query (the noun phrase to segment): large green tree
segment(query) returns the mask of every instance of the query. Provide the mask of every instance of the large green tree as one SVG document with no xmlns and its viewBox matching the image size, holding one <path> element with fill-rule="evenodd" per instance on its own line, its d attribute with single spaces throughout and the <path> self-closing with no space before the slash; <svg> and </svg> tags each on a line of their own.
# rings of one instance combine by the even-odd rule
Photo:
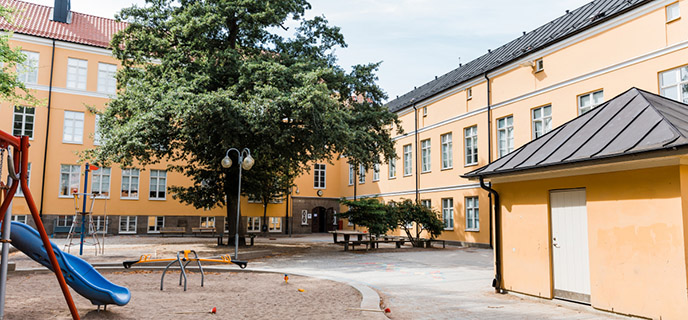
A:
<svg viewBox="0 0 688 320">
<path fill-rule="evenodd" d="M 314 161 L 332 160 L 343 154 L 367 167 L 395 155 L 389 127 L 398 119 L 382 105 L 386 96 L 376 83 L 377 63 L 353 66 L 349 72 L 337 64 L 333 49 L 347 46 L 338 27 L 328 25 L 324 17 L 303 18 L 310 5 L 306 0 L 210 0 L 202 1 L 180 0 L 150 0 L 145 6 L 123 9 L 118 17 L 130 25 L 112 39 L 113 52 L 123 65 L 117 76 L 120 92 L 105 110 L 100 126 L 105 143 L 86 155 L 100 162 L 115 161 L 125 166 L 153 164 L 162 161 L 171 161 L 170 169 L 183 173 L 191 179 L 191 185 L 170 187 L 174 197 L 198 208 L 227 206 L 232 235 L 238 224 L 235 217 L 238 165 L 224 169 L 219 165 L 228 147 L 249 148 L 257 160 L 254 168 L 244 174 L 243 188 L 256 197 L 279 193 Z M 291 19 L 298 21 L 290 36 L 282 36 L 285 23 Z M 270 180 L 277 174 L 287 178 L 287 182 Z M 270 183 L 276 187 L 271 193 L 261 189 Z M 229 153 L 236 164 L 236 153 Z"/>
<path fill-rule="evenodd" d="M 17 66 L 25 62 L 26 58 L 19 47 L 12 48 L 9 43 L 12 33 L 7 32 L 0 35 L 0 61 L 3 65 L 0 68 L 0 100 L 13 103 L 19 103 L 31 105 L 36 105 L 40 102 L 28 91 L 23 82 L 19 81 L 15 71 Z M 0 21 L 4 24 L 12 25 L 20 13 L 15 9 L 10 7 L 0 6 Z"/>
</svg>

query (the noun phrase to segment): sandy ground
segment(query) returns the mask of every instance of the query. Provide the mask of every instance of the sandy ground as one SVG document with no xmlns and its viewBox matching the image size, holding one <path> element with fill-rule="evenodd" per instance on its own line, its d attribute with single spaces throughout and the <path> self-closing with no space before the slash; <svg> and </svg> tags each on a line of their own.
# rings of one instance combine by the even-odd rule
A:
<svg viewBox="0 0 688 320">
<path fill-rule="evenodd" d="M 284 284 L 283 275 L 245 272 L 206 272 L 204 288 L 200 286 L 200 273 L 191 273 L 188 278 L 186 293 L 178 284 L 179 272 L 168 272 L 165 277 L 164 291 L 159 290 L 161 271 L 134 270 L 103 273 L 110 281 L 129 288 L 133 297 L 127 306 L 109 306 L 107 310 L 98 312 L 91 302 L 71 291 L 82 319 L 280 319 L 366 319 L 366 315 L 356 310 L 361 304 L 361 294 L 350 286 L 337 282 L 290 275 L 289 284 Z M 7 287 L 8 295 L 5 308 L 5 319 L 72 319 L 53 273 L 26 274 L 10 273 Z M 209 314 L 213 307 L 217 307 L 217 314 Z"/>
</svg>

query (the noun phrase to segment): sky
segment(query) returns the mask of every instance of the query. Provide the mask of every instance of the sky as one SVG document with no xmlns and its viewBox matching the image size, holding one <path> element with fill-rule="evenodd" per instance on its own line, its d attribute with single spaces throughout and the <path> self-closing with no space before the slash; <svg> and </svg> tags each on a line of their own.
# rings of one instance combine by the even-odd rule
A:
<svg viewBox="0 0 688 320">
<path fill-rule="evenodd" d="M 458 67 L 460 63 L 466 63 L 486 53 L 488 49 L 494 49 L 521 35 L 523 31 L 530 31 L 564 14 L 566 10 L 572 10 L 585 4 L 591 0 L 559 0 L 555 1 L 537 0 L 390 0 L 311 0 L 312 9 L 307 14 L 307 18 L 322 14 L 332 24 L 340 27 L 349 47 L 336 49 L 340 65 L 349 70 L 352 65 L 383 61 L 378 73 L 379 79 L 378 83 L 386 92 L 391 100 Z M 112 18 L 122 8 L 136 4 L 143 5 L 144 0 L 112 0 L 104 1 L 82 0 L 71 0 L 72 11 Z M 24 0 L 53 7 L 54 0 Z"/>
</svg>

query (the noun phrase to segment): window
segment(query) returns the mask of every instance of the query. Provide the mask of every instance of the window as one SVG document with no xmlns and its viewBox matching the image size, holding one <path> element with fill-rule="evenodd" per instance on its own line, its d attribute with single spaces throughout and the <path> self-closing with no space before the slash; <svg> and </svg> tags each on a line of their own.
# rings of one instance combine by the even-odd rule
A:
<svg viewBox="0 0 688 320">
<path fill-rule="evenodd" d="M 396 159 L 397 158 L 393 157 L 389 159 L 388 170 L 389 171 L 388 174 L 389 179 L 397 178 L 396 177 Z"/>
<path fill-rule="evenodd" d="M 67 78 L 66 87 L 74 89 L 86 90 L 87 76 L 87 60 L 76 59 L 74 58 L 68 58 Z"/>
<path fill-rule="evenodd" d="M 412 174 L 412 153 L 411 144 L 410 144 L 403 146 L 404 164 L 404 176 L 408 176 Z"/>
<path fill-rule="evenodd" d="M 109 198 L 110 194 L 110 188 L 111 168 L 99 168 L 101 169 L 92 172 L 91 193 L 95 194 L 99 198 Z"/>
<path fill-rule="evenodd" d="M 108 219 L 104 216 L 91 216 L 92 221 L 96 230 L 95 231 L 95 232 L 100 233 L 107 233 L 108 223 Z"/>
<path fill-rule="evenodd" d="M 148 219 L 148 233 L 159 233 L 163 227 L 164 225 L 164 217 L 162 216 L 149 216 Z"/>
<path fill-rule="evenodd" d="M 26 56 L 24 63 L 17 65 L 17 74 L 18 80 L 26 84 L 37 84 L 38 69 L 39 57 L 39 53 L 35 52 L 25 51 L 20 52 Z"/>
<path fill-rule="evenodd" d="M 151 170 L 150 177 L 150 184 L 149 199 L 154 200 L 166 200 L 166 170 Z"/>
<path fill-rule="evenodd" d="M 431 143 L 430 139 L 426 139 L 421 141 L 421 172 L 430 172 L 431 170 Z"/>
<path fill-rule="evenodd" d="M 535 70 L 536 74 L 538 72 L 544 71 L 544 64 L 543 59 L 539 59 L 535 61 Z"/>
<path fill-rule="evenodd" d="M 453 198 L 445 198 L 447 199 L 442 199 L 442 216 L 444 224 L 444 229 L 447 230 L 453 230 L 454 226 L 454 215 Z"/>
<path fill-rule="evenodd" d="M 551 130 L 551 105 L 540 107 L 532 110 L 532 121 L 533 139 L 537 138 L 545 134 Z"/>
<path fill-rule="evenodd" d="M 467 100 L 471 100 L 472 98 L 472 88 L 467 88 L 466 91 L 466 96 Z"/>
<path fill-rule="evenodd" d="M 427 107 L 423 107 L 423 117 L 427 117 Z"/>
<path fill-rule="evenodd" d="M 672 99 L 685 103 L 688 103 L 688 66 L 684 66 L 679 68 L 674 69 L 660 73 L 659 79 L 660 81 L 660 95 Z"/>
<path fill-rule="evenodd" d="M 281 218 L 279 217 L 269 217 L 268 231 L 271 232 L 281 232 L 282 227 L 281 226 Z"/>
<path fill-rule="evenodd" d="M 441 136 L 441 153 L 442 169 L 452 169 L 453 165 L 452 133 L 448 133 Z"/>
<path fill-rule="evenodd" d="M 60 188 L 60 197 L 71 197 L 73 193 L 79 193 L 80 173 L 80 165 L 61 165 Z"/>
<path fill-rule="evenodd" d="M 200 227 L 205 228 L 215 228 L 215 221 L 216 221 L 215 217 L 200 217 Z"/>
<path fill-rule="evenodd" d="M 514 147 L 513 119 L 513 116 L 508 116 L 497 120 L 498 135 L 498 157 L 501 157 L 513 151 Z"/>
<path fill-rule="evenodd" d="M 465 165 L 476 165 L 478 162 L 478 149 L 477 138 L 478 140 L 477 131 L 477 126 L 473 126 L 464 129 L 464 133 L 465 145 L 464 144 L 465 152 Z"/>
<path fill-rule="evenodd" d="M 358 181 L 360 185 L 361 184 L 365 183 L 366 174 L 366 170 L 364 166 L 361 163 L 359 166 L 359 177 Z"/>
<path fill-rule="evenodd" d="M 63 143 L 75 143 L 79 144 L 83 142 L 84 115 L 84 113 L 82 112 L 65 111 L 64 114 Z"/>
<path fill-rule="evenodd" d="M 116 93 L 116 79 L 115 77 L 117 69 L 116 65 L 104 63 L 98 63 L 98 92 L 109 94 L 113 94 Z"/>
<path fill-rule="evenodd" d="M 26 224 L 27 222 L 27 215 L 12 215 L 12 221 L 18 222 Z"/>
<path fill-rule="evenodd" d="M 27 136 L 31 139 L 33 139 L 34 127 L 35 112 L 35 108 L 32 107 L 16 106 L 14 107 L 13 122 L 13 136 Z"/>
<path fill-rule="evenodd" d="M 585 94 L 578 96 L 578 105 L 579 115 L 583 114 L 589 111 L 603 102 L 603 90 L 599 90 L 594 92 Z"/>
<path fill-rule="evenodd" d="M 432 207 L 431 200 L 429 199 L 425 199 L 421 200 L 421 205 L 427 208 L 431 209 Z"/>
<path fill-rule="evenodd" d="M 373 181 L 379 181 L 380 179 L 380 165 L 379 163 L 375 163 L 373 169 Z"/>
<path fill-rule="evenodd" d="M 120 218 L 119 233 L 134 234 L 136 233 L 137 221 L 136 216 L 120 216 Z"/>
<path fill-rule="evenodd" d="M 261 218 L 262 217 L 247 217 L 247 231 L 250 232 L 260 232 Z"/>
<path fill-rule="evenodd" d="M 31 163 L 28 163 L 27 168 L 27 185 L 30 189 L 31 168 Z M 24 194 L 21 185 L 21 183 L 18 187 L 15 195 L 18 196 L 23 196 Z"/>
<path fill-rule="evenodd" d="M 73 220 L 73 216 L 63 215 L 59 216 L 58 216 L 55 222 L 55 226 L 58 227 L 71 227 Z"/>
<path fill-rule="evenodd" d="M 679 18 L 680 18 L 680 11 L 679 2 L 677 2 L 666 6 L 666 22 L 670 22 Z"/>
<path fill-rule="evenodd" d="M 466 231 L 479 231 L 479 197 L 465 197 L 466 219 Z"/>
<path fill-rule="evenodd" d="M 102 142 L 102 138 L 100 134 L 99 125 L 99 123 L 102 117 L 102 115 L 98 114 L 96 115 L 95 116 L 95 123 L 94 127 L 93 144 L 96 145 L 100 145 Z"/>
<path fill-rule="evenodd" d="M 121 192 L 120 199 L 138 199 L 139 175 L 139 169 L 122 169 L 122 181 Z"/>
<path fill-rule="evenodd" d="M 353 185 L 354 183 L 354 178 L 355 174 L 354 173 L 354 166 L 351 164 L 349 164 L 349 185 Z"/>
<path fill-rule="evenodd" d="M 315 164 L 314 167 L 314 188 L 317 189 L 325 189 L 326 187 L 326 165 L 324 164 Z"/>
</svg>

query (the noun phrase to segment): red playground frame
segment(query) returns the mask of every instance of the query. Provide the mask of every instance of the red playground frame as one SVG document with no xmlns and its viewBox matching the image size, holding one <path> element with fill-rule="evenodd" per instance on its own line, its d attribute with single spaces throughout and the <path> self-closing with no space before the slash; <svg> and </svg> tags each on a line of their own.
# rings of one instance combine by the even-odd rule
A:
<svg viewBox="0 0 688 320">
<path fill-rule="evenodd" d="M 48 253 L 49 259 L 71 313 L 73 319 L 80 319 L 78 312 L 53 250 L 47 250 L 47 248 L 52 248 L 51 243 L 41 220 L 32 195 L 27 183 L 27 172 L 29 149 L 29 136 L 16 137 L 0 130 L 0 148 L 5 148 L 12 147 L 13 161 L 14 168 L 21 168 L 18 181 L 13 179 L 8 191 L 0 206 L 0 221 L 1 223 L 20 183 L 27 204 L 42 240 L 44 247 Z"/>
</svg>

